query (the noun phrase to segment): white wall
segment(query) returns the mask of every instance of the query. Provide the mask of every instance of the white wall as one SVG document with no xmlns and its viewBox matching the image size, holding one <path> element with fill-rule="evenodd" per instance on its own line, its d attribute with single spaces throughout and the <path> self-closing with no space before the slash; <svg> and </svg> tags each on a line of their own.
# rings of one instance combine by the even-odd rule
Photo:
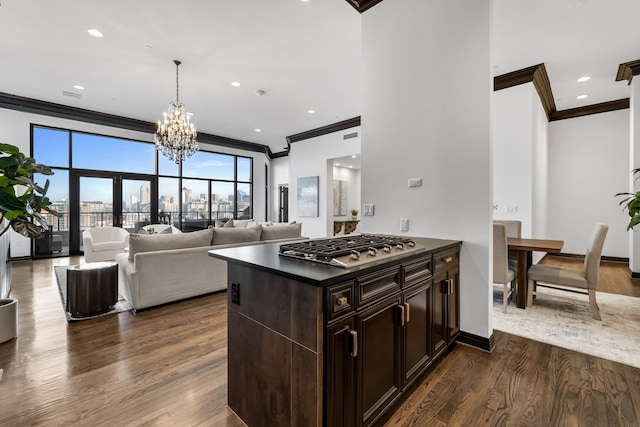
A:
<svg viewBox="0 0 640 427">
<path fill-rule="evenodd" d="M 540 103 L 538 95 L 532 83 L 528 83 L 493 92 L 492 117 L 493 159 L 493 205 L 498 207 L 493 212 L 493 219 L 514 220 L 520 220 L 522 224 L 522 237 L 532 237 L 533 215 L 533 171 L 534 129 L 534 112 L 535 102 Z"/>
<path fill-rule="evenodd" d="M 603 256 L 629 257 L 628 237 L 626 227 L 628 217 L 618 204 L 620 199 L 613 196 L 617 193 L 626 191 L 629 185 L 629 109 L 610 112 L 551 122 L 549 126 L 549 169 L 547 234 L 549 238 L 564 239 L 563 253 L 584 254 L 589 243 L 595 224 L 600 222 L 610 225 L 603 249 Z"/>
<path fill-rule="evenodd" d="M 0 108 L 0 142 L 14 145 L 20 148 L 22 152 L 30 154 L 30 124 L 34 124 L 87 132 L 111 136 L 153 142 L 153 134 L 149 133 L 138 132 L 64 119 Z M 208 144 L 201 144 L 202 148 L 206 147 L 213 151 L 230 154 L 240 155 L 253 158 L 254 195 L 253 193 L 254 213 L 256 219 L 263 220 L 265 209 L 265 164 L 269 163 L 266 154 L 225 148 Z M 12 257 L 21 257 L 30 256 L 30 240 L 11 231 L 11 249 Z"/>
<path fill-rule="evenodd" d="M 363 231 L 399 234 L 400 217 L 410 219 L 409 235 L 463 240 L 461 259 L 461 326 L 463 331 L 486 338 L 492 334 L 491 315 L 490 252 L 492 205 L 490 119 L 491 68 L 490 61 L 490 0 L 393 0 L 380 3 L 362 15 L 363 31 L 362 203 L 375 203 L 375 216 L 362 218 Z M 407 188 L 408 178 L 423 178 L 422 188 Z"/>
<path fill-rule="evenodd" d="M 532 170 L 533 174 L 532 181 L 532 225 L 531 236 L 535 238 L 552 238 L 552 236 L 547 236 L 548 230 L 548 197 L 549 181 L 548 177 L 549 159 L 548 148 L 549 144 L 548 127 L 548 119 L 536 91 L 536 96 L 533 97 L 532 102 L 533 125 Z M 534 263 L 544 255 L 537 252 L 534 256 Z"/>
<path fill-rule="evenodd" d="M 289 155 L 289 220 L 302 222 L 302 234 L 311 238 L 333 236 L 333 205 L 329 195 L 332 191 L 332 183 L 333 179 L 332 166 L 329 165 L 328 160 L 333 158 L 360 154 L 361 150 L 360 137 L 361 131 L 360 127 L 353 128 L 293 143 Z M 319 176 L 319 217 L 298 217 L 296 198 L 297 200 L 297 178 L 309 176 Z M 343 140 L 343 135 L 357 132 L 359 137 Z"/>
<path fill-rule="evenodd" d="M 640 168 L 640 78 L 634 78 L 631 83 L 629 133 L 629 147 L 630 159 L 628 171 Z M 635 273 L 640 272 L 640 230 L 634 230 L 629 232 L 630 270 Z M 627 187 L 628 191 L 634 193 L 640 190 L 640 180 L 637 180 L 629 173 Z M 625 210 L 625 220 L 628 225 L 629 218 Z"/>
</svg>

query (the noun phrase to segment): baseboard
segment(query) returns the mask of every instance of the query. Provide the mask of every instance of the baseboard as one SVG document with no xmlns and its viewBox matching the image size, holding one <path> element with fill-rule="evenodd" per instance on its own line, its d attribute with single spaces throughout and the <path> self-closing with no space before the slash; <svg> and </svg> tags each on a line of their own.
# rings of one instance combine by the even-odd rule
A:
<svg viewBox="0 0 640 427">
<path fill-rule="evenodd" d="M 10 261 L 19 261 L 32 260 L 31 256 L 18 256 L 16 257 L 12 257 L 11 256 Z"/>
<path fill-rule="evenodd" d="M 632 279 L 636 279 L 640 278 L 640 272 L 633 272 L 630 267 L 628 270 L 629 274 Z"/>
<path fill-rule="evenodd" d="M 457 338 L 457 342 L 474 347 L 479 349 L 490 353 L 494 351 L 495 345 L 494 335 L 493 334 L 488 338 L 483 337 L 463 331 L 461 331 Z"/>
</svg>

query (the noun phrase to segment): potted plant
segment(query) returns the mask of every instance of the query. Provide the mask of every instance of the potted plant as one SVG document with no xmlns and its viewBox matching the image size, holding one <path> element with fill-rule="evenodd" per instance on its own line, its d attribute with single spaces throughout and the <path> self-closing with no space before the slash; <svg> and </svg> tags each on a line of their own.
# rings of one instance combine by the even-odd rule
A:
<svg viewBox="0 0 640 427">
<path fill-rule="evenodd" d="M 635 193 L 630 193 L 626 192 L 618 193 L 614 196 L 627 196 L 618 204 L 625 206 L 622 208 L 627 210 L 630 217 L 630 220 L 627 226 L 627 230 L 630 230 L 640 223 L 640 191 Z M 634 175 L 640 172 L 640 167 L 631 171 Z"/>
<path fill-rule="evenodd" d="M 29 238 L 35 238 L 41 235 L 43 231 L 48 230 L 48 223 L 42 213 L 47 212 L 57 216 L 57 212 L 50 207 L 50 202 L 46 195 L 49 185 L 48 178 L 42 188 L 33 181 L 33 174 L 53 175 L 53 171 L 49 167 L 36 163 L 34 159 L 24 155 L 16 146 L 0 143 L 0 239 L 6 239 L 6 247 L 9 247 L 9 237 L 7 233 L 10 228 L 22 235 Z M 17 336 L 17 300 L 12 298 L 0 299 L 0 342 L 4 342 Z M 3 282 L 0 287 L 0 291 L 9 291 L 10 279 L 6 264 L 0 262 L 0 276 Z"/>
<path fill-rule="evenodd" d="M 358 210 L 356 209 L 351 209 L 352 220 L 357 220 Z"/>
</svg>

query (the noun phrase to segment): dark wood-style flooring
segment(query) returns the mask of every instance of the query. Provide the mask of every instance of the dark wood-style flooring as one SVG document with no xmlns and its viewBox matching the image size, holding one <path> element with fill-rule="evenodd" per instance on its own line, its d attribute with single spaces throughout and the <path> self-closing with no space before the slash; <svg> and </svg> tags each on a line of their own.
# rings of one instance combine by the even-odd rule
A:
<svg viewBox="0 0 640 427">
<path fill-rule="evenodd" d="M 79 258 L 59 258 L 51 260 L 13 262 L 13 297 L 19 298 L 19 338 L 0 345 L 0 426 L 240 426 L 244 425 L 226 405 L 227 358 L 225 292 L 132 314 L 122 313 L 94 320 L 66 324 L 52 266 L 78 262 Z M 386 426 L 513 426 L 640 426 L 640 370 L 627 366 L 495 331 L 496 349 L 490 354 L 460 344 L 434 366 L 405 402 L 386 422 Z M 603 286 L 629 288 L 634 294 L 640 285 L 633 283 L 626 273 L 626 265 L 617 272 L 618 266 L 603 265 L 601 280 L 615 282 Z"/>
</svg>

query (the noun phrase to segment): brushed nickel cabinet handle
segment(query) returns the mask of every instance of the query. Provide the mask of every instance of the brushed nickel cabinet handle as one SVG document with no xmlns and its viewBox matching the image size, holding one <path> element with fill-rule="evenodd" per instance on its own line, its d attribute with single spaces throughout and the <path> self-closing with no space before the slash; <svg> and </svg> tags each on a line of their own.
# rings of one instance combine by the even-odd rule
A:
<svg viewBox="0 0 640 427">
<path fill-rule="evenodd" d="M 405 303 L 404 305 L 405 309 L 405 322 L 408 324 L 410 321 L 410 307 L 409 303 Z"/>
<path fill-rule="evenodd" d="M 400 311 L 400 326 L 404 326 L 405 324 L 405 306 L 403 305 L 399 305 L 398 308 Z"/>
<path fill-rule="evenodd" d="M 357 331 L 353 330 L 350 330 L 349 332 L 351 336 L 352 340 L 352 350 L 350 354 L 350 356 L 354 358 L 357 357 L 358 353 L 358 346 Z"/>
<path fill-rule="evenodd" d="M 347 304 L 348 300 L 346 296 L 342 296 L 337 298 L 336 299 L 336 305 L 338 306 L 342 306 L 346 304 Z"/>
<path fill-rule="evenodd" d="M 444 258 L 443 257 L 443 262 L 445 263 L 449 263 L 453 261 L 453 257 L 449 256 L 448 256 Z"/>
</svg>

